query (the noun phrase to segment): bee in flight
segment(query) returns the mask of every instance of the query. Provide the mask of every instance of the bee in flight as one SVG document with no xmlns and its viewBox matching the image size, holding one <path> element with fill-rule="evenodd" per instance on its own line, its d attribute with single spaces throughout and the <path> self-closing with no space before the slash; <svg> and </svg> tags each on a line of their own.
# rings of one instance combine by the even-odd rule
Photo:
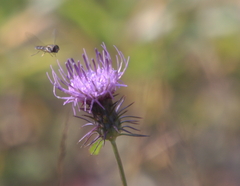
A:
<svg viewBox="0 0 240 186">
<path fill-rule="evenodd" d="M 31 55 L 32 56 L 33 56 L 39 53 L 39 52 L 43 52 L 42 57 L 45 53 L 49 53 L 51 56 L 54 55 L 56 56 L 56 52 L 57 54 L 60 49 L 60 47 L 59 46 L 55 44 L 56 35 L 56 31 L 55 28 L 53 32 L 54 40 L 54 44 L 50 44 L 46 45 L 42 44 L 42 45 L 35 46 L 35 49 L 38 50 L 37 52 Z M 38 43 L 42 43 L 37 37 L 32 34 L 28 33 L 26 33 L 26 34 L 28 38 L 36 40 Z"/>
<path fill-rule="evenodd" d="M 45 53 L 49 53 L 51 56 L 51 54 L 56 55 L 60 49 L 58 45 L 50 44 L 49 45 L 43 46 L 35 46 L 35 49 L 38 50 L 37 53 L 33 54 L 32 56 L 37 54 L 42 51 L 43 52 L 42 57 Z"/>
</svg>

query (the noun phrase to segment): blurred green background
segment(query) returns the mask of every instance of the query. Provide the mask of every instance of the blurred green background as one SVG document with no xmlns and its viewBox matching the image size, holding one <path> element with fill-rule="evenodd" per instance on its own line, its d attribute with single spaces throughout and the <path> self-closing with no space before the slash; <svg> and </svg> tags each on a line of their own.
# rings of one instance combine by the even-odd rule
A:
<svg viewBox="0 0 240 186">
<path fill-rule="evenodd" d="M 98 156 L 90 156 L 87 148 L 81 148 L 77 142 L 90 128 L 81 128 L 84 122 L 72 116 L 71 105 L 62 106 L 63 102 L 52 95 L 52 87 L 46 75 L 51 65 L 56 69 L 57 59 L 62 64 L 70 57 L 81 60 L 84 47 L 90 57 L 94 57 L 94 47 L 101 49 L 100 45 L 104 41 L 113 57 L 116 53 L 113 46 L 117 46 L 126 56 L 130 56 L 130 64 L 122 80 L 129 86 L 119 89 L 118 94 L 126 96 L 126 105 L 134 101 L 135 103 L 129 110 L 129 114 L 143 117 L 139 126 L 142 134 L 150 134 L 149 138 L 120 137 L 117 141 L 125 170 L 129 186 L 240 186 L 240 35 L 240 4 L 238 0 L 229 1 L 225 0 L 212 1 L 204 0 L 151 0 L 124 0 L 120 1 L 102 0 L 12 0 L 8 1 L 0 0 L 0 167 L 0 186 L 59 186 L 59 176 L 64 186 L 121 186 L 117 165 L 108 141 Z M 30 56 L 35 53 L 34 46 L 39 45 L 34 38 L 25 37 L 27 32 L 33 34 L 45 44 L 53 43 L 55 38 L 60 50 L 55 58 L 47 54 Z M 65 140 L 66 156 L 59 164 L 59 158 L 64 151 L 60 145 L 63 134 L 67 135 Z M 68 131 L 64 133 L 65 123 L 68 123 Z M 52 34 L 56 28 L 56 35 Z"/>
</svg>

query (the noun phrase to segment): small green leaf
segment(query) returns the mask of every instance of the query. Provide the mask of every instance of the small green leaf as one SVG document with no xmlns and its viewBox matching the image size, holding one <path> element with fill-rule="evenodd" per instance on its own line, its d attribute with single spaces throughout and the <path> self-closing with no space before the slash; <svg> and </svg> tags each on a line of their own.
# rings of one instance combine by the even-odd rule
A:
<svg viewBox="0 0 240 186">
<path fill-rule="evenodd" d="M 89 149 L 90 153 L 93 155 L 98 155 L 104 143 L 105 142 L 101 139 L 99 139 L 94 143 L 93 143 Z"/>
</svg>

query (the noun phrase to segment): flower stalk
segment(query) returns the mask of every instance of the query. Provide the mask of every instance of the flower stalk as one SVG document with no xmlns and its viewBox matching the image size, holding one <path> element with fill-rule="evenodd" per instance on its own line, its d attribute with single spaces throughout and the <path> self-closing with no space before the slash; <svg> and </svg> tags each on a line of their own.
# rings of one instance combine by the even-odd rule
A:
<svg viewBox="0 0 240 186">
<path fill-rule="evenodd" d="M 117 147 L 116 142 L 115 140 L 117 139 L 112 139 L 114 140 L 110 140 L 114 153 L 118 166 L 120 175 L 122 182 L 123 186 L 127 186 L 126 178 L 125 175 L 121 159 L 119 155 L 119 153 Z"/>
</svg>

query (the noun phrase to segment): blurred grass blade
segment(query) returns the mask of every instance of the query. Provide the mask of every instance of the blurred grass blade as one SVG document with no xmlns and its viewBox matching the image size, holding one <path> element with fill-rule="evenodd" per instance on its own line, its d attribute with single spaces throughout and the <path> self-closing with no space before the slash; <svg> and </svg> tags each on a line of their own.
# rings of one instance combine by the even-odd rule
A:
<svg viewBox="0 0 240 186">
<path fill-rule="evenodd" d="M 98 155 L 104 143 L 104 141 L 100 139 L 99 139 L 94 143 L 93 143 L 89 149 L 90 153 L 93 155 Z"/>
</svg>

